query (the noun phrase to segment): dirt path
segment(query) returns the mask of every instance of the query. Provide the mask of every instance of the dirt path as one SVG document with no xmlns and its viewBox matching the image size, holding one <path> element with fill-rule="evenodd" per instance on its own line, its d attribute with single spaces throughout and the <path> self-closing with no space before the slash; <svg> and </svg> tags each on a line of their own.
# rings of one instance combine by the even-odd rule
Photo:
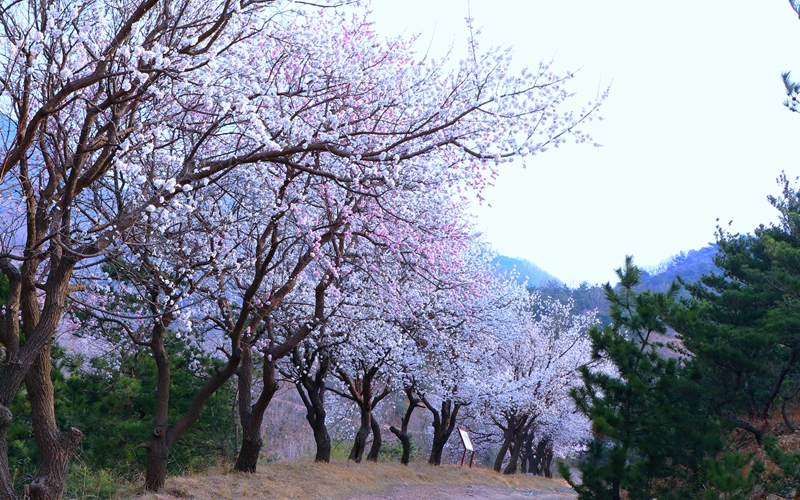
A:
<svg viewBox="0 0 800 500">
<path fill-rule="evenodd" d="M 401 489 L 396 489 L 387 493 L 377 494 L 364 494 L 348 498 L 348 500 L 460 500 L 465 499 L 488 500 L 574 500 L 576 496 L 573 490 L 566 486 L 557 485 L 533 488 L 508 488 L 479 485 L 470 485 L 465 487 L 442 486 L 411 486 Z"/>
<path fill-rule="evenodd" d="M 485 468 L 468 468 L 451 465 L 433 467 L 425 463 L 416 463 L 406 466 L 393 462 L 372 463 L 368 462 L 358 464 L 338 458 L 331 463 L 318 463 L 310 461 L 280 462 L 262 465 L 256 474 L 237 474 L 224 470 L 207 472 L 202 474 L 168 478 L 165 488 L 158 494 L 146 494 L 139 489 L 120 493 L 117 499 L 158 500 L 231 500 L 254 499 L 289 500 L 576 500 L 576 495 L 563 480 L 531 476 L 526 474 L 504 475 Z"/>
</svg>

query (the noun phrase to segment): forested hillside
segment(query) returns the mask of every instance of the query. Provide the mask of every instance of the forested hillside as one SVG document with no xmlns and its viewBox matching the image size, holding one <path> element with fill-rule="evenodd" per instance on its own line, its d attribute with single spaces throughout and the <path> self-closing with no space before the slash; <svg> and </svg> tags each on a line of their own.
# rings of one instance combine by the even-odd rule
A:
<svg viewBox="0 0 800 500">
<path fill-rule="evenodd" d="M 694 283 L 702 276 L 708 274 L 717 274 L 722 272 L 714 265 L 714 259 L 718 251 L 718 247 L 715 243 L 697 250 L 690 250 L 670 257 L 654 268 L 642 271 L 636 290 L 650 290 L 656 292 L 666 292 L 679 278 L 688 284 Z M 544 296 L 553 298 L 565 303 L 571 301 L 574 313 L 580 313 L 588 311 L 597 311 L 598 317 L 603 324 L 609 324 L 610 320 L 609 311 L 609 305 L 606 299 L 602 284 L 591 284 L 585 281 L 576 287 L 570 287 L 555 279 L 550 279 L 530 287 L 541 292 Z M 684 297 L 689 295 L 684 289 L 679 292 Z"/>
<path fill-rule="evenodd" d="M 667 259 L 657 266 L 645 270 L 641 279 L 641 288 L 656 291 L 664 291 L 668 290 L 673 281 L 679 277 L 686 283 L 695 283 L 702 275 L 722 272 L 714 264 L 713 260 L 718 251 L 718 245 L 710 244 L 700 249 L 682 252 Z"/>
</svg>

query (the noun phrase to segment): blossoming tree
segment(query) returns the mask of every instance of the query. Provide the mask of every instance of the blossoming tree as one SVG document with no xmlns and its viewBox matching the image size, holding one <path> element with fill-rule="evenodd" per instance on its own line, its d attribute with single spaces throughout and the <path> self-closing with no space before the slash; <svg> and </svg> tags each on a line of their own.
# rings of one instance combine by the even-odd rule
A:
<svg viewBox="0 0 800 500">
<path fill-rule="evenodd" d="M 364 16 L 345 16 L 334 10 L 308 12 L 288 10 L 289 2 L 232 0 L 142 0 L 135 2 L 88 0 L 84 2 L 28 0 L 0 7 L 0 114 L 12 124 L 11 138 L 0 154 L 3 228 L 0 268 L 10 283 L 0 335 L 5 357 L 0 366 L 0 496 L 15 497 L 8 467 L 5 430 L 14 417 L 7 407 L 25 380 L 42 463 L 30 486 L 32 498 L 59 498 L 67 466 L 82 434 L 76 428 L 63 435 L 56 425 L 49 348 L 70 296 L 98 279 L 94 269 L 117 252 L 133 257 L 145 231 L 159 232 L 160 250 L 179 247 L 191 231 L 222 228 L 251 207 L 237 201 L 253 194 L 252 186 L 264 186 L 264 202 L 240 218 L 253 234 L 219 233 L 211 258 L 231 258 L 224 265 L 196 262 L 210 270 L 201 277 L 216 276 L 217 317 L 201 316 L 227 335 L 227 363 L 199 393 L 191 413 L 171 430 L 156 421 L 151 444 L 154 471 L 148 472 L 147 488 L 158 490 L 163 484 L 162 464 L 166 449 L 196 417 L 207 397 L 238 369 L 243 349 L 268 313 L 289 293 L 321 249 L 339 234 L 346 239 L 351 217 L 390 213 L 399 221 L 430 212 L 412 210 L 416 192 L 464 188 L 479 192 L 498 172 L 498 166 L 516 156 L 536 154 L 571 139 L 588 140 L 577 127 L 593 113 L 597 103 L 579 111 L 566 107 L 568 75 L 555 75 L 547 65 L 513 74 L 508 70 L 509 52 L 480 53 L 473 42 L 471 58 L 450 71 L 447 62 L 420 59 L 404 39 L 381 40 Z M 164 279 L 153 302 L 166 306 L 146 313 L 157 329 L 185 305 L 171 292 L 174 287 L 212 295 L 188 283 L 200 278 L 187 272 L 184 284 Z M 397 244 L 378 222 L 372 229 L 391 248 Z M 275 259 L 295 265 L 274 270 Z M 322 214 L 333 214 L 325 226 L 318 226 Z M 154 269 L 164 270 L 160 257 L 153 256 Z M 218 189 L 209 199 L 202 192 Z"/>
</svg>

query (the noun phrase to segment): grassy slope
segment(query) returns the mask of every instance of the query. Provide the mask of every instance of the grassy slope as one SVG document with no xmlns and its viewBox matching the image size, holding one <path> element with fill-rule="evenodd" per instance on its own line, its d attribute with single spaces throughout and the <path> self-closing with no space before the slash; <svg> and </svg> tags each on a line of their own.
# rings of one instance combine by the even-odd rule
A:
<svg viewBox="0 0 800 500">
<path fill-rule="evenodd" d="M 202 475 L 169 478 L 163 492 L 159 495 L 147 494 L 130 490 L 120 492 L 118 498 L 136 498 L 140 500 L 164 500 L 178 498 L 213 499 L 264 498 L 276 500 L 314 500 L 319 499 L 342 500 L 354 497 L 369 498 L 373 495 L 382 498 L 407 491 L 407 497 L 428 500 L 425 492 L 436 486 L 436 492 L 461 490 L 465 487 L 476 488 L 490 487 L 499 494 L 498 498 L 512 498 L 521 493 L 527 497 L 543 495 L 549 498 L 574 498 L 563 481 L 523 475 L 505 476 L 486 469 L 478 468 L 467 469 L 452 465 L 435 467 L 422 463 L 416 463 L 406 467 L 396 463 L 354 463 L 340 459 L 328 464 L 302 461 L 261 465 L 259 472 L 253 475 L 217 471 Z M 514 496 L 503 496 L 503 490 Z"/>
</svg>

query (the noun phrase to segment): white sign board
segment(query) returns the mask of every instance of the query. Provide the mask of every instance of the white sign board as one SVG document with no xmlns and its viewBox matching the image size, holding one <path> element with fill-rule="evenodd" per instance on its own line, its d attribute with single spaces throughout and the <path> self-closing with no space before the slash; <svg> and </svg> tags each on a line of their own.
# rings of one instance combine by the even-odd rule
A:
<svg viewBox="0 0 800 500">
<path fill-rule="evenodd" d="M 463 429 L 459 428 L 458 429 L 460 436 L 463 444 L 467 451 L 474 451 L 474 448 L 471 442 L 471 440 L 467 431 Z"/>
</svg>

